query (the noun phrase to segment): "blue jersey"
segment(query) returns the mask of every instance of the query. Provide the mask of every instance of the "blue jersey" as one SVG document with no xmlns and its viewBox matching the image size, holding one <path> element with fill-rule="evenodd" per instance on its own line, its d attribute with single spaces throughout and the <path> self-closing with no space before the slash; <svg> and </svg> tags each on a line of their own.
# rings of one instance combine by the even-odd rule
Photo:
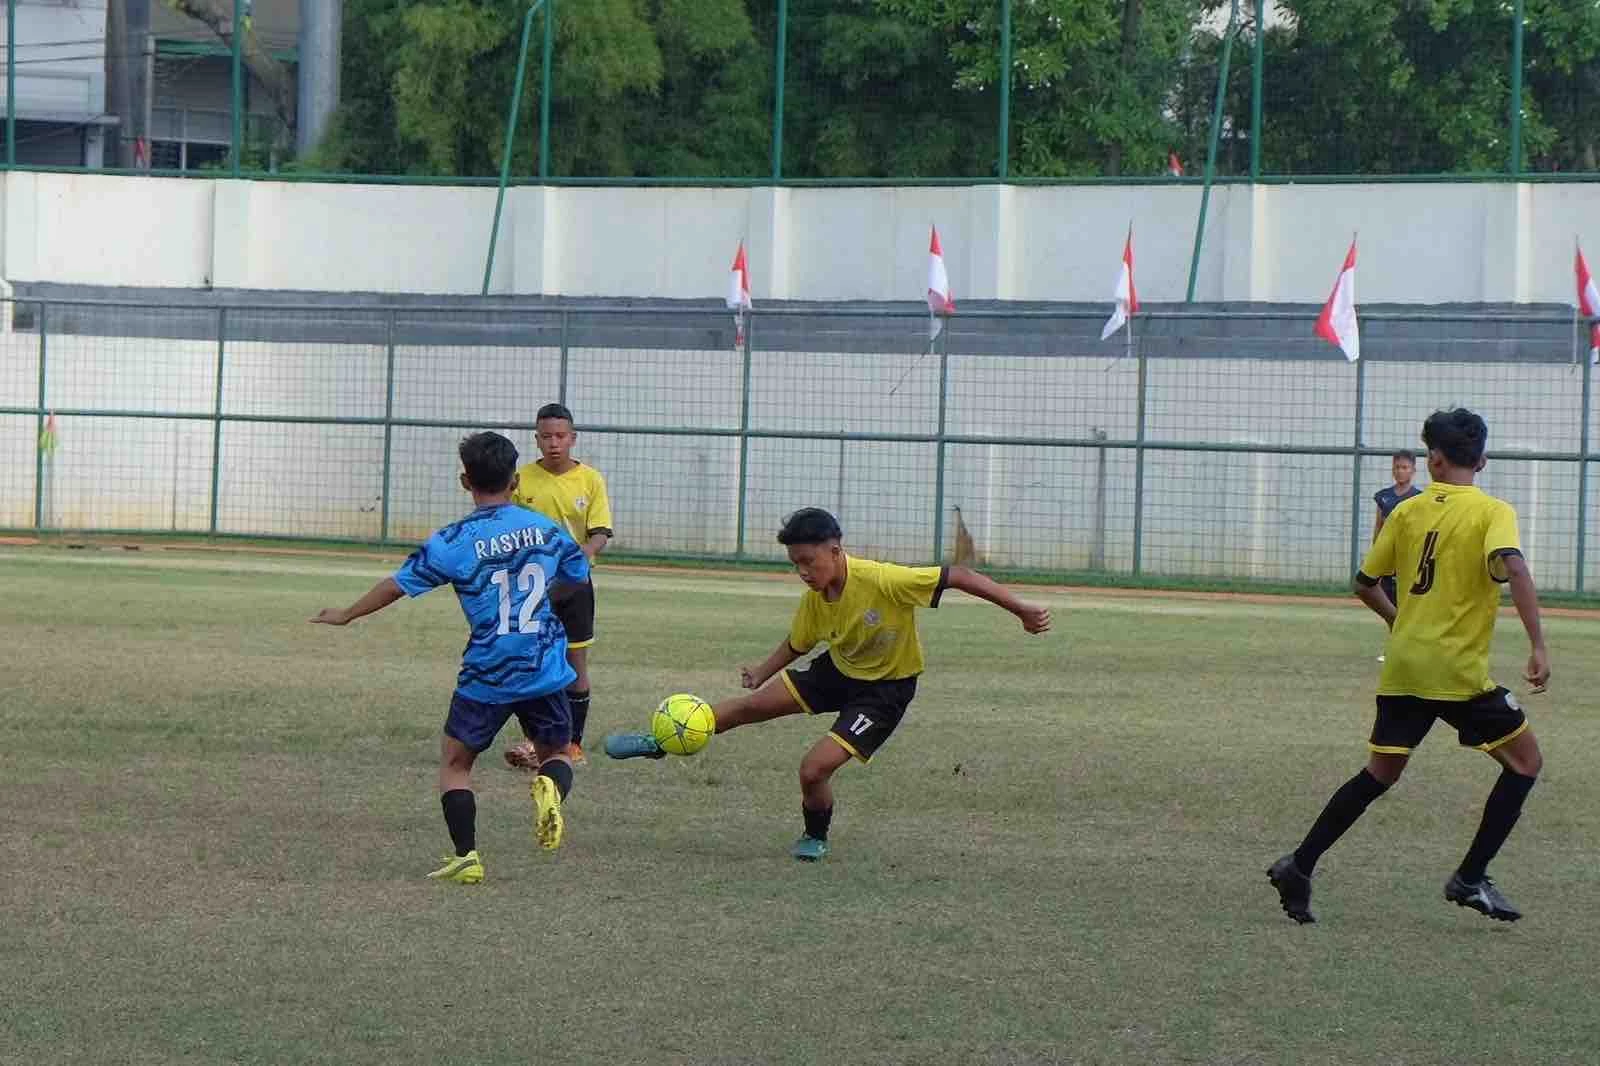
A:
<svg viewBox="0 0 1600 1066">
<path fill-rule="evenodd" d="M 447 584 L 453 586 L 471 631 L 458 678 L 457 693 L 483 703 L 508 703 L 565 690 L 576 678 L 568 662 L 566 631 L 549 606 L 548 593 L 556 584 L 579 584 L 589 577 L 588 559 L 561 526 L 543 516 L 510 503 L 479 509 L 432 535 L 393 575 L 396 585 L 410 597 Z"/>
<path fill-rule="evenodd" d="M 1378 509 L 1380 515 L 1386 519 L 1401 502 L 1422 494 L 1422 490 L 1413 484 L 1408 492 L 1403 495 L 1396 492 L 1395 486 L 1391 485 L 1381 490 L 1373 496 Z"/>
</svg>

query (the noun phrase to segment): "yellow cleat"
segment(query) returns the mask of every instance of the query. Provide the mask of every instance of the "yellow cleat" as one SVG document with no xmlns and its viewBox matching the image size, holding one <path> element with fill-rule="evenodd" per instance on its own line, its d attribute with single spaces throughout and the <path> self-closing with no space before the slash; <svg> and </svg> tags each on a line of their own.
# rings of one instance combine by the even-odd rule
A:
<svg viewBox="0 0 1600 1066">
<path fill-rule="evenodd" d="M 429 879 L 452 882 L 467 885 L 476 885 L 484 879 L 484 868 L 478 852 L 474 850 L 463 856 L 446 856 L 443 866 L 427 875 Z"/>
<path fill-rule="evenodd" d="M 550 777 L 541 775 L 535 778 L 530 790 L 534 808 L 534 833 L 540 848 L 547 850 L 553 850 L 559 847 L 563 838 L 564 824 L 561 812 L 561 796 L 555 783 Z"/>
</svg>

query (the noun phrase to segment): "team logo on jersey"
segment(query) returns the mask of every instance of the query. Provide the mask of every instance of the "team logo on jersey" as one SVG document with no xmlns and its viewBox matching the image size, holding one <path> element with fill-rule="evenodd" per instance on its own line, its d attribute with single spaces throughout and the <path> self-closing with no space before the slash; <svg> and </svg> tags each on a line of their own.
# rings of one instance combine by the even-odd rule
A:
<svg viewBox="0 0 1600 1066">
<path fill-rule="evenodd" d="M 586 509 L 589 502 L 587 498 L 583 496 L 577 496 L 574 501 L 576 507 L 581 510 Z"/>
<path fill-rule="evenodd" d="M 881 614 L 875 609 L 868 609 L 864 614 L 864 623 L 868 626 L 877 626 L 881 621 Z"/>
</svg>

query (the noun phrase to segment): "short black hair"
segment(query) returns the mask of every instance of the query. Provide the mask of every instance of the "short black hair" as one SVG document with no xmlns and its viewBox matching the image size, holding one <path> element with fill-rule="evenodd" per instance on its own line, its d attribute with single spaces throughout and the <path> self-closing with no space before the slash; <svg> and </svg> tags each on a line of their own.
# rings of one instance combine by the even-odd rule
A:
<svg viewBox="0 0 1600 1066">
<path fill-rule="evenodd" d="M 786 518 L 777 536 L 778 542 L 784 546 L 801 545 L 815 545 L 842 538 L 842 531 L 837 520 L 831 513 L 819 508 L 809 507 L 796 511 Z"/>
<path fill-rule="evenodd" d="M 1439 410 L 1428 417 L 1423 426 L 1422 437 L 1430 451 L 1438 451 L 1451 465 L 1468 468 L 1476 468 L 1484 456 L 1488 437 L 1488 429 L 1483 417 L 1465 408 L 1455 408 L 1450 410 Z"/>
<path fill-rule="evenodd" d="M 1400 460 L 1408 462 L 1415 466 L 1417 457 L 1414 451 L 1407 449 L 1400 449 L 1393 453 L 1392 460 Z"/>
<path fill-rule="evenodd" d="M 570 424 L 574 422 L 573 414 L 567 406 L 558 402 L 543 405 L 538 411 L 536 417 L 536 423 L 548 419 L 556 419 L 565 420 Z"/>
<path fill-rule="evenodd" d="M 485 493 L 499 493 L 508 488 L 517 469 L 518 451 L 510 439 L 496 432 L 488 431 L 470 435 L 460 441 L 458 452 L 466 477 L 472 488 Z"/>
</svg>

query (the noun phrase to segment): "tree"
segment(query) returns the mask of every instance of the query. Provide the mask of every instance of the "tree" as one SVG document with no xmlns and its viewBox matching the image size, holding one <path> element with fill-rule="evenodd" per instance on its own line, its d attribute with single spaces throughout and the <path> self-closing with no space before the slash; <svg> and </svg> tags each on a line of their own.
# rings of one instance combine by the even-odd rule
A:
<svg viewBox="0 0 1600 1066">
<path fill-rule="evenodd" d="M 1089 175 L 1110 172 L 1157 173 L 1178 130 L 1167 107 L 1191 33 L 1205 6 L 1203 0 L 1124 0 L 1118 5 L 1099 0 L 1040 0 L 1013 3 L 1012 133 L 1018 174 L 1041 176 Z M 989 0 L 874 0 L 884 14 L 936 29 L 946 41 L 955 69 L 954 89 L 991 98 L 1000 82 L 1000 5 Z"/>
<path fill-rule="evenodd" d="M 298 95 L 295 77 L 286 66 L 270 54 L 261 42 L 250 21 L 245 19 L 241 41 L 241 61 L 251 77 L 265 88 L 271 100 L 279 122 L 277 147 L 287 147 L 290 132 L 296 128 Z M 231 48 L 233 40 L 233 5 L 231 0 L 163 0 L 167 7 L 177 13 L 203 23 L 224 43 Z"/>
</svg>

